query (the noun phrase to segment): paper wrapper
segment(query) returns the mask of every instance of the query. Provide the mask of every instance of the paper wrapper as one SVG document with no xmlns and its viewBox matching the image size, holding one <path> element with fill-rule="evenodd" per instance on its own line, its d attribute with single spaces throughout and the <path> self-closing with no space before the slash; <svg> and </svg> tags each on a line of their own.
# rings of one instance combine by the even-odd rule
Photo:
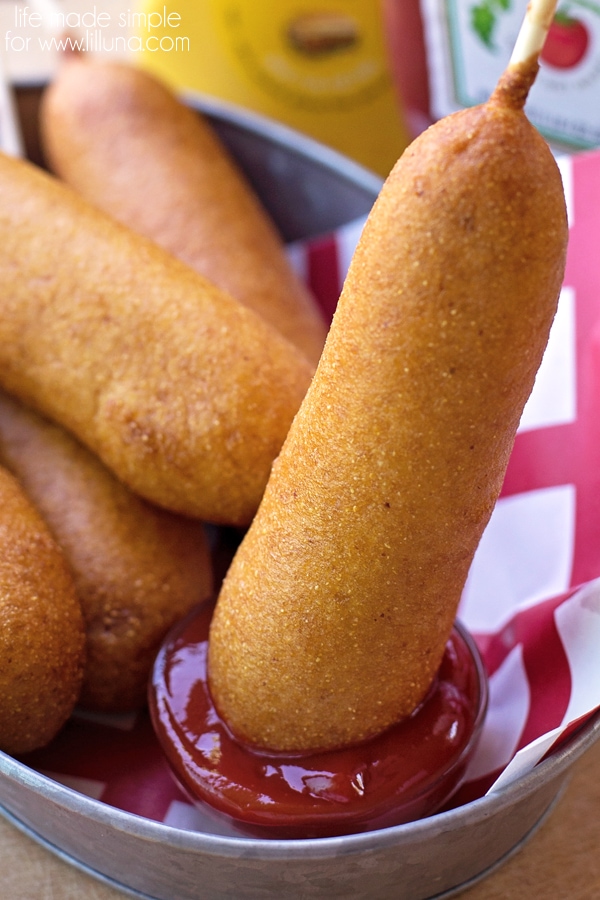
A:
<svg viewBox="0 0 600 900">
<path fill-rule="evenodd" d="M 597 252 L 600 202 L 600 152 L 560 160 L 569 214 L 570 236 L 566 277 L 548 348 L 518 432 L 501 496 L 475 558 L 458 614 L 479 645 L 490 679 L 490 706 L 481 742 L 453 806 L 495 790 L 531 768 L 586 720 L 600 705 L 600 258 Z M 181 828 L 225 834 L 239 833 L 210 809 L 193 807 L 175 785 L 155 739 L 146 713 L 112 718 L 76 714 L 50 747 L 24 758 L 28 764 L 59 781 L 115 807 Z M 290 257 L 312 287 L 328 315 L 333 313 L 344 275 L 363 224 L 360 220 L 316 241 L 290 248 Z"/>
</svg>

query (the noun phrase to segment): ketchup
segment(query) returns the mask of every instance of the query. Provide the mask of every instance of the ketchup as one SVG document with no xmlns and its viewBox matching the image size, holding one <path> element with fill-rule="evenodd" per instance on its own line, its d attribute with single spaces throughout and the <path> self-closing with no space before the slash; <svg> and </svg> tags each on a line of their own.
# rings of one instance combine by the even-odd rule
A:
<svg viewBox="0 0 600 900">
<path fill-rule="evenodd" d="M 413 820 L 433 813 L 442 806 L 456 786 L 475 747 L 485 713 L 487 690 L 482 665 L 471 639 L 456 625 L 448 641 L 440 670 L 423 704 L 412 714 L 377 737 L 357 745 L 308 755 L 264 751 L 238 741 L 214 708 L 207 682 L 208 632 L 213 606 L 207 603 L 174 628 L 158 654 L 150 685 L 149 699 L 154 731 L 178 780 L 194 802 L 207 802 L 256 836 L 279 838 L 302 838 L 331 836 L 370 830 Z"/>
</svg>

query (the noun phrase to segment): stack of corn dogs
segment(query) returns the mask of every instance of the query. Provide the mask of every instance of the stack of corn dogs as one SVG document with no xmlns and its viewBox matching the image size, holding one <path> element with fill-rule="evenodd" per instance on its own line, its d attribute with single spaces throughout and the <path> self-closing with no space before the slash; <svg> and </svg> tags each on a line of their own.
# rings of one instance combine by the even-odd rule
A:
<svg viewBox="0 0 600 900">
<path fill-rule="evenodd" d="M 248 529 L 225 579 L 210 629 L 209 677 L 215 703 L 237 737 L 258 747 L 305 752 L 365 741 L 409 713 L 420 703 L 438 669 L 474 552 L 497 499 L 521 414 L 544 352 L 564 273 L 568 228 L 561 179 L 551 152 L 523 112 L 555 2 L 530 3 L 525 34 L 489 102 L 438 122 L 407 149 L 391 173 L 362 232 L 329 334 L 314 301 L 289 268 L 280 239 L 250 189 L 208 127 L 164 86 L 132 67 L 71 56 L 45 94 L 40 129 L 51 175 L 17 158 L 0 157 L 0 269 L 4 293 L 0 314 L 0 455 L 7 494 L 20 506 L 18 560 L 1 572 L 7 609 L 2 658 L 14 660 L 0 706 L 0 746 L 12 753 L 42 745 L 59 729 L 76 702 L 111 711 L 141 704 L 151 658 L 170 623 L 213 590 L 203 522 Z M 7 698 L 24 672 L 45 711 L 22 730 Z M 60 620 L 54 642 L 45 639 L 49 607 Z M 44 567 L 43 590 L 23 577 L 22 569 L 37 573 Z M 8 524 L 3 543 L 16 543 Z"/>
<path fill-rule="evenodd" d="M 31 522 L 18 541 L 9 499 L 2 505 L 6 526 L 6 572 L 2 577 L 2 699 L 0 703 L 0 748 L 21 753 L 46 743 L 64 722 L 76 702 L 89 709 L 115 713 L 137 708 L 145 702 L 148 674 L 159 644 L 169 627 L 212 592 L 214 582 L 205 522 L 244 528 L 253 518 L 274 460 L 310 382 L 327 330 L 316 303 L 291 269 L 276 229 L 207 124 L 158 82 L 129 66 L 100 63 L 69 56 L 43 99 L 40 123 L 46 157 L 59 178 L 15 156 L 0 155 L 2 309 L 0 367 L 0 458 L 7 494 L 20 488 Z M 37 540 L 52 548 L 51 563 L 28 547 Z M 7 559 L 13 546 L 24 564 L 19 569 Z"/>
</svg>

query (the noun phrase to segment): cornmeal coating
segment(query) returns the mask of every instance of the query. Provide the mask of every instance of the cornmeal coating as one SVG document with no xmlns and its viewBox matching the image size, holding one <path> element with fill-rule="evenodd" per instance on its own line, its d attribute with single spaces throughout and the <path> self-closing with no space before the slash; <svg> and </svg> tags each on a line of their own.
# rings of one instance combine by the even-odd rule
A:
<svg viewBox="0 0 600 900">
<path fill-rule="evenodd" d="M 567 221 L 561 177 L 548 146 L 522 113 L 523 81 L 532 77 L 525 66 L 505 77 L 489 103 L 445 118 L 412 143 L 392 171 L 372 211 L 357 248 L 315 378 L 276 463 L 259 511 L 231 566 L 218 600 L 210 635 L 209 678 L 217 708 L 238 736 L 264 747 L 300 751 L 348 745 L 371 737 L 413 711 L 426 694 L 439 665 L 475 550 L 498 497 L 518 423 L 545 348 L 562 281 L 567 241 Z"/>
<path fill-rule="evenodd" d="M 100 461 L 68 433 L 0 391 L 0 460 L 18 479 L 21 487 L 43 518 L 69 563 L 84 617 L 86 633 L 86 665 L 79 706 L 104 712 L 124 712 L 142 707 L 146 701 L 148 677 L 159 646 L 169 628 L 196 604 L 209 597 L 213 588 L 212 567 L 206 533 L 201 522 L 173 514 L 141 499 L 115 478 Z"/>
<path fill-rule="evenodd" d="M 44 523 L 15 480 L 4 468 L 0 468 L 0 748 L 10 754 L 27 752 L 45 745 L 56 735 L 74 709 L 81 688 L 85 650 L 83 620 L 70 571 L 63 555 Z"/>
<path fill-rule="evenodd" d="M 181 103 L 168 87 L 149 74 L 131 65 L 73 55 L 62 63 L 41 104 L 40 123 L 44 151 L 52 170 L 90 201 L 136 231 L 151 238 L 259 314 L 300 348 L 315 365 L 319 360 L 326 334 L 326 324 L 315 300 L 291 268 L 277 230 L 242 173 L 205 119 Z"/>
<path fill-rule="evenodd" d="M 0 161 L 0 386 L 71 431 L 135 492 L 168 509 L 209 521 L 237 525 L 248 524 L 258 505 L 272 465 L 314 371 L 298 350 L 259 317 L 164 250 L 103 214 L 53 177 L 29 163 L 2 155 Z"/>
</svg>

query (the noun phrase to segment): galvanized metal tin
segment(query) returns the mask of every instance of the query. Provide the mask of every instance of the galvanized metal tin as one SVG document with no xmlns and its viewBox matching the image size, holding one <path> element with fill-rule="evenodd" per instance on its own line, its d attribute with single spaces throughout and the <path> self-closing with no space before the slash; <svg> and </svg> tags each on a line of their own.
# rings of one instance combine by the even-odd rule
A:
<svg viewBox="0 0 600 900">
<path fill-rule="evenodd" d="M 156 900 L 264 900 L 284 896 L 290 900 L 317 898 L 355 900 L 418 900 L 446 897 L 481 877 L 512 853 L 540 824 L 565 785 L 572 764 L 600 735 L 600 718 L 596 717 L 566 747 L 502 790 L 454 810 L 402 826 L 346 837 L 291 841 L 273 841 L 230 837 L 180 830 L 117 810 L 62 786 L 5 755 L 0 756 L 0 811 L 19 827 L 74 864 L 133 895 Z"/>
</svg>

